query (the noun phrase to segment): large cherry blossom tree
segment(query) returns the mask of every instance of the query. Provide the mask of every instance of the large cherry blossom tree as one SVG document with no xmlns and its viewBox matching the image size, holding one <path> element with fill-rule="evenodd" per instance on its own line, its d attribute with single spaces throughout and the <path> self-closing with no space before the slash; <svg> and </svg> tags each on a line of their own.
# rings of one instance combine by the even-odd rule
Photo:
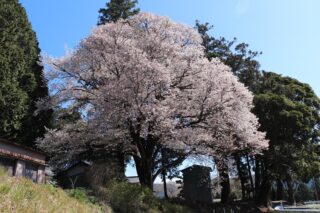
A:
<svg viewBox="0 0 320 213">
<path fill-rule="evenodd" d="M 158 171 L 155 171 L 155 161 L 162 147 L 186 154 L 202 154 L 214 156 L 221 159 L 240 149 L 248 148 L 257 153 L 268 146 L 264 133 L 257 131 L 259 125 L 257 119 L 250 111 L 252 107 L 252 95 L 231 72 L 229 68 L 216 59 L 209 61 L 205 58 L 200 35 L 192 28 L 172 21 L 168 18 L 146 13 L 141 13 L 129 19 L 103 25 L 96 27 L 88 37 L 82 40 L 75 50 L 62 58 L 46 60 L 47 73 L 52 95 L 50 100 L 44 100 L 38 104 L 42 107 L 68 106 L 69 110 L 81 112 L 83 116 L 82 121 L 67 125 L 59 130 L 48 130 L 44 139 L 39 140 L 39 147 L 52 154 L 52 161 L 59 163 L 86 152 L 94 153 L 99 150 L 111 150 L 116 146 L 122 146 L 126 154 L 133 157 L 141 184 L 151 187 Z"/>
</svg>

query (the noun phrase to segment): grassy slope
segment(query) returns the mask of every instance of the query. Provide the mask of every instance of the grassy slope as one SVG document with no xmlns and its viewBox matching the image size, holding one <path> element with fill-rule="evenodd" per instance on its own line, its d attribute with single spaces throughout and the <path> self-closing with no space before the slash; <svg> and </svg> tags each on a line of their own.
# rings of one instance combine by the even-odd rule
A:
<svg viewBox="0 0 320 213">
<path fill-rule="evenodd" d="M 50 185 L 44 184 L 35 184 L 28 180 L 21 178 L 9 177 L 5 176 L 3 171 L 0 171 L 0 212 L 31 213 L 86 213 L 111 212 L 111 209 L 102 209 L 102 207 L 88 202 L 82 202 L 76 199 L 69 196 L 66 192 L 61 189 L 56 188 Z"/>
</svg>

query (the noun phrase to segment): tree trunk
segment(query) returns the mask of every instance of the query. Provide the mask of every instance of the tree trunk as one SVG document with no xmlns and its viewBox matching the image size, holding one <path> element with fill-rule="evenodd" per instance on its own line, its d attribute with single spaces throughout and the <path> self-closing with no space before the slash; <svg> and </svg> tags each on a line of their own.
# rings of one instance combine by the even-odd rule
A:
<svg viewBox="0 0 320 213">
<path fill-rule="evenodd" d="M 134 159 L 137 173 L 139 178 L 140 184 L 149 188 L 153 191 L 153 174 L 152 163 L 152 159 L 145 159 L 134 156 Z"/>
<path fill-rule="evenodd" d="M 155 142 L 152 138 L 147 139 L 140 138 L 135 132 L 131 133 L 134 140 L 134 144 L 136 145 L 137 151 L 136 155 L 132 155 L 135 163 L 137 173 L 139 178 L 140 184 L 149 188 L 153 191 L 153 183 L 154 179 L 153 177 L 155 156 L 157 156 L 157 154 Z"/>
<path fill-rule="evenodd" d="M 163 183 L 164 195 L 164 196 L 167 200 L 169 197 L 168 196 L 167 189 L 166 178 L 166 174 L 164 170 L 163 170 L 162 175 Z"/>
<path fill-rule="evenodd" d="M 242 199 L 243 201 L 246 197 L 245 179 L 245 177 L 243 171 L 241 167 L 241 157 L 239 155 L 235 154 L 234 157 L 236 163 L 238 174 L 240 180 L 241 186 L 242 195 Z"/>
<path fill-rule="evenodd" d="M 293 189 L 294 185 L 293 180 L 291 174 L 288 174 L 286 179 L 288 190 L 288 201 L 290 204 L 294 204 L 295 203 L 294 194 L 294 187 Z"/>
<path fill-rule="evenodd" d="M 162 167 L 162 173 L 161 171 L 162 175 L 163 183 L 164 196 L 167 200 L 168 198 L 167 188 L 166 179 L 166 175 L 165 164 L 166 158 L 165 151 L 162 147 L 161 151 L 161 155 Z"/>
<path fill-rule="evenodd" d="M 257 197 L 257 201 L 259 205 L 262 205 L 266 207 L 271 207 L 271 196 L 272 188 L 271 179 L 271 175 L 266 164 L 265 159 L 260 159 L 258 158 L 257 162 L 256 167 L 259 168 L 258 173 L 259 173 L 259 177 L 258 182 L 259 180 L 258 187 L 259 187 Z"/>
<path fill-rule="evenodd" d="M 254 196 L 257 200 L 259 195 L 260 194 L 260 190 L 261 176 L 261 168 L 260 161 L 256 156 L 255 161 L 255 179 Z"/>
<path fill-rule="evenodd" d="M 276 180 L 277 186 L 277 192 L 276 199 L 279 200 L 283 200 L 284 198 L 284 189 L 282 181 L 279 179 Z"/>
<path fill-rule="evenodd" d="M 222 161 L 218 161 L 220 162 L 217 162 L 217 166 L 220 178 L 220 184 L 222 188 L 221 189 L 221 203 L 229 203 L 230 201 L 230 191 L 231 193 L 230 181 L 229 177 L 228 168 L 227 162 Z"/>
<path fill-rule="evenodd" d="M 125 176 L 125 156 L 123 152 L 121 152 L 123 151 L 119 149 L 118 151 L 117 149 L 117 161 L 118 161 L 117 163 L 119 167 L 119 172 L 120 178 L 124 178 Z"/>
<path fill-rule="evenodd" d="M 314 185 L 315 190 L 314 188 L 315 192 L 315 198 L 318 202 L 319 199 L 319 195 L 318 193 L 319 191 L 318 186 L 318 182 L 316 181 L 316 177 L 313 177 Z"/>
<path fill-rule="evenodd" d="M 249 177 L 251 189 L 252 195 L 253 198 L 255 195 L 254 184 L 252 175 L 251 171 L 250 160 L 248 155 L 246 155 L 247 166 Z M 249 196 L 250 198 L 250 195 Z"/>
<path fill-rule="evenodd" d="M 266 172 L 261 183 L 261 184 L 258 197 L 258 204 L 263 205 L 267 207 L 270 207 L 271 205 L 271 181 L 268 173 Z"/>
</svg>

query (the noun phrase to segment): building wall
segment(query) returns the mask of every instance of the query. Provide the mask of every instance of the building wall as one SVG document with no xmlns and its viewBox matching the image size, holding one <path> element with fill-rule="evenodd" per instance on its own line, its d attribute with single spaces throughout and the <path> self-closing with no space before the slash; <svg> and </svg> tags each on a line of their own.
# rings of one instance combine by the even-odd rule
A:
<svg viewBox="0 0 320 213">
<path fill-rule="evenodd" d="M 18 159 L 19 160 L 8 159 L 9 160 L 15 163 L 13 165 L 9 167 L 5 165 L 2 165 L 0 161 L 0 166 L 4 166 L 5 169 L 8 170 L 8 174 L 11 176 L 22 177 L 26 177 L 26 169 L 27 165 L 29 165 L 33 166 L 36 170 L 36 180 L 32 180 L 38 183 L 45 183 L 45 166 L 41 165 L 36 165 L 29 162 Z M 5 158 L 3 157 L 1 155 L 0 158 L 3 160 L 7 158 Z M 11 171 L 12 170 L 14 171 Z"/>
<path fill-rule="evenodd" d="M 14 158 L 26 160 L 34 162 L 38 164 L 40 164 L 44 165 L 46 156 L 42 154 L 35 151 L 29 150 L 30 149 L 25 149 L 22 147 L 17 146 L 9 144 L 10 143 L 1 143 L 1 140 L 0 142 L 0 154 L 3 155 L 9 156 Z"/>
<path fill-rule="evenodd" d="M 27 147 L 4 140 L 0 138 L 0 166 L 2 165 L 7 170 L 9 175 L 12 176 L 23 177 L 27 177 L 38 183 L 45 183 L 45 170 L 46 156 L 42 153 Z"/>
<path fill-rule="evenodd" d="M 6 173 L 10 176 L 13 176 L 14 174 L 15 167 L 16 161 L 13 159 L 8 158 L 4 158 L 0 156 L 0 166 L 4 167 L 4 169 L 8 172 Z"/>
<path fill-rule="evenodd" d="M 80 187 L 86 188 L 89 187 L 89 183 L 88 176 L 87 171 L 88 173 L 88 165 L 79 164 L 75 166 L 67 171 L 63 173 L 61 178 L 60 183 L 61 184 L 63 188 L 70 189 Z"/>
<path fill-rule="evenodd" d="M 198 167 L 189 169 L 183 171 L 183 194 L 186 200 L 198 202 L 206 202 L 210 203 L 213 201 L 212 198 L 211 187 L 210 170 L 206 167 L 200 168 L 202 167 Z"/>
</svg>

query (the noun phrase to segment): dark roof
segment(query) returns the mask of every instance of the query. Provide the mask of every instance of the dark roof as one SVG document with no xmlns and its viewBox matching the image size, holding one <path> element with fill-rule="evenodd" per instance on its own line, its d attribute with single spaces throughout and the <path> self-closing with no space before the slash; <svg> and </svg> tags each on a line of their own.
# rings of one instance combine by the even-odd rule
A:
<svg viewBox="0 0 320 213">
<path fill-rule="evenodd" d="M 211 168 L 206 166 L 198 165 L 194 164 L 196 165 L 193 165 L 182 170 L 180 171 L 184 173 L 185 172 L 191 171 L 194 170 L 207 170 L 212 171 L 212 170 Z"/>
<path fill-rule="evenodd" d="M 37 150 L 27 146 L 14 142 L 1 138 L 0 139 L 0 143 L 4 143 L 18 147 L 20 147 L 24 149 L 38 153 L 44 155 L 46 155 L 43 151 Z"/>
<path fill-rule="evenodd" d="M 66 166 L 61 172 L 66 172 L 77 166 L 81 165 L 88 166 L 88 167 L 92 165 L 93 164 L 89 162 L 84 160 L 79 160 L 81 161 L 76 161 L 72 162 L 67 165 Z"/>
<path fill-rule="evenodd" d="M 10 158 L 19 159 L 32 162 L 36 164 L 43 165 L 47 164 L 46 163 L 46 157 L 45 153 L 42 152 L 23 145 L 16 143 L 0 138 L 0 145 L 1 143 L 0 150 L 0 155 L 3 156 Z"/>
</svg>

